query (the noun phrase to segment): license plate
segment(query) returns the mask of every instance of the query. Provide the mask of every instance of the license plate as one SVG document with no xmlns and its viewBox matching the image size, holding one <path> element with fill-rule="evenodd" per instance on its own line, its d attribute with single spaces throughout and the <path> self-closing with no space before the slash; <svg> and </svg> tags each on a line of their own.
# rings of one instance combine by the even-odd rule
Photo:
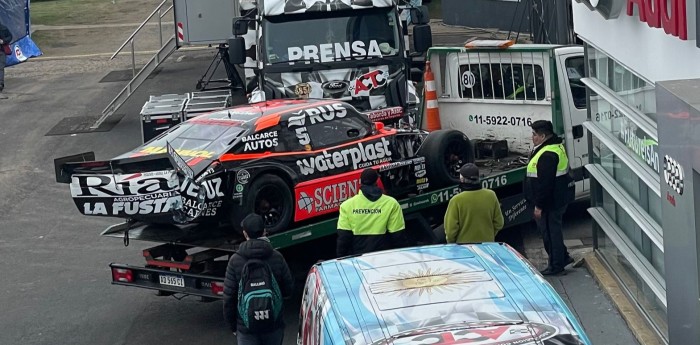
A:
<svg viewBox="0 0 700 345">
<path fill-rule="evenodd" d="M 178 287 L 183 287 L 185 286 L 184 281 L 185 280 L 181 277 L 166 275 L 161 275 L 159 276 L 160 284 L 162 285 L 166 285 Z"/>
</svg>

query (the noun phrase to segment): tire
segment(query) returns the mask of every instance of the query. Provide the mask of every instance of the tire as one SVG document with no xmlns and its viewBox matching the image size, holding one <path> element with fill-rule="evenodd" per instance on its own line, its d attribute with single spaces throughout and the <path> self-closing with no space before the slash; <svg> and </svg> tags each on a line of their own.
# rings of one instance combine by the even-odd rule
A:
<svg viewBox="0 0 700 345">
<path fill-rule="evenodd" d="M 252 181 L 248 188 L 249 190 L 243 197 L 243 204 L 239 206 L 237 205 L 232 208 L 231 219 L 234 228 L 239 233 L 243 232 L 240 226 L 241 221 L 249 214 L 254 213 L 261 215 L 265 220 L 265 228 L 269 235 L 285 231 L 292 221 L 294 210 L 294 204 L 291 191 L 289 186 L 283 179 L 276 175 L 268 174 L 263 174 Z"/>
<path fill-rule="evenodd" d="M 474 154 L 472 145 L 468 138 L 461 132 L 457 130 L 438 130 L 430 133 L 418 150 L 417 154 L 426 158 L 426 166 L 428 181 L 432 188 L 439 188 L 459 184 L 459 170 L 463 164 L 474 162 Z"/>
</svg>

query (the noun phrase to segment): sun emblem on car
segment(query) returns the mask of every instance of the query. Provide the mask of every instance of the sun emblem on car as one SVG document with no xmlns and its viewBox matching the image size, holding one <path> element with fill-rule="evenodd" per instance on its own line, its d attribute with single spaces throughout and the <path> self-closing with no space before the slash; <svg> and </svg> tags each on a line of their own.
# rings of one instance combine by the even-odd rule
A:
<svg viewBox="0 0 700 345">
<path fill-rule="evenodd" d="M 463 284 L 481 281 L 490 280 L 491 278 L 488 273 L 483 271 L 471 272 L 462 270 L 427 267 L 412 271 L 403 272 L 395 275 L 388 276 L 383 280 L 372 285 L 371 288 L 372 293 L 395 293 L 405 295 L 421 295 L 434 292 L 444 292 L 464 288 Z"/>
</svg>

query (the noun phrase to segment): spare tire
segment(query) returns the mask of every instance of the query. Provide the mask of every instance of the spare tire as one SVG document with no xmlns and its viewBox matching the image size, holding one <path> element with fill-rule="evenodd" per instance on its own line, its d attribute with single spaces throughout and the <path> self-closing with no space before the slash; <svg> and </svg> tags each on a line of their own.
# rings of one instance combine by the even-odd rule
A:
<svg viewBox="0 0 700 345">
<path fill-rule="evenodd" d="M 294 210 L 294 204 L 291 190 L 287 183 L 279 176 L 271 174 L 264 174 L 254 179 L 248 188 L 249 189 L 243 196 L 243 200 L 241 206 L 234 206 L 231 215 L 232 226 L 240 233 L 241 231 L 240 223 L 248 214 L 255 213 L 263 216 L 265 223 L 265 228 L 269 235 L 285 231 L 292 221 Z"/>
<path fill-rule="evenodd" d="M 474 155 L 473 148 L 470 141 L 465 134 L 457 130 L 439 130 L 431 132 L 429 134 L 417 152 L 418 155 L 425 157 L 428 180 L 432 188 L 439 188 L 459 184 L 459 170 L 463 164 L 474 162 Z"/>
</svg>

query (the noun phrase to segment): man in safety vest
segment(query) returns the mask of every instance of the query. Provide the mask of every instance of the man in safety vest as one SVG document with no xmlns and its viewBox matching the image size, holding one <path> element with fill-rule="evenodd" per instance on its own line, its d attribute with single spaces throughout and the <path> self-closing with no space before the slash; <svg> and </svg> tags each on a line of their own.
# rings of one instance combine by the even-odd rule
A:
<svg viewBox="0 0 700 345">
<path fill-rule="evenodd" d="M 565 266 L 574 262 L 564 244 L 562 230 L 562 220 L 568 204 L 573 200 L 574 185 L 569 173 L 569 167 L 567 155 L 561 139 L 553 133 L 553 126 L 550 121 L 539 120 L 532 123 L 532 139 L 535 146 L 527 166 L 527 177 L 525 181 L 525 191 L 528 201 L 534 205 L 534 216 L 538 229 L 542 235 L 545 248 L 548 255 L 548 267 L 540 272 L 544 275 L 560 275 L 566 273 Z"/>
<path fill-rule="evenodd" d="M 406 246 L 407 240 L 404 233 L 405 225 L 401 207 L 399 203 L 393 198 L 383 194 L 377 183 L 379 176 L 373 168 L 366 168 L 361 175 L 361 185 L 359 193 L 341 204 L 339 217 L 337 225 L 338 236 L 337 241 L 337 257 L 359 254 Z"/>
</svg>

